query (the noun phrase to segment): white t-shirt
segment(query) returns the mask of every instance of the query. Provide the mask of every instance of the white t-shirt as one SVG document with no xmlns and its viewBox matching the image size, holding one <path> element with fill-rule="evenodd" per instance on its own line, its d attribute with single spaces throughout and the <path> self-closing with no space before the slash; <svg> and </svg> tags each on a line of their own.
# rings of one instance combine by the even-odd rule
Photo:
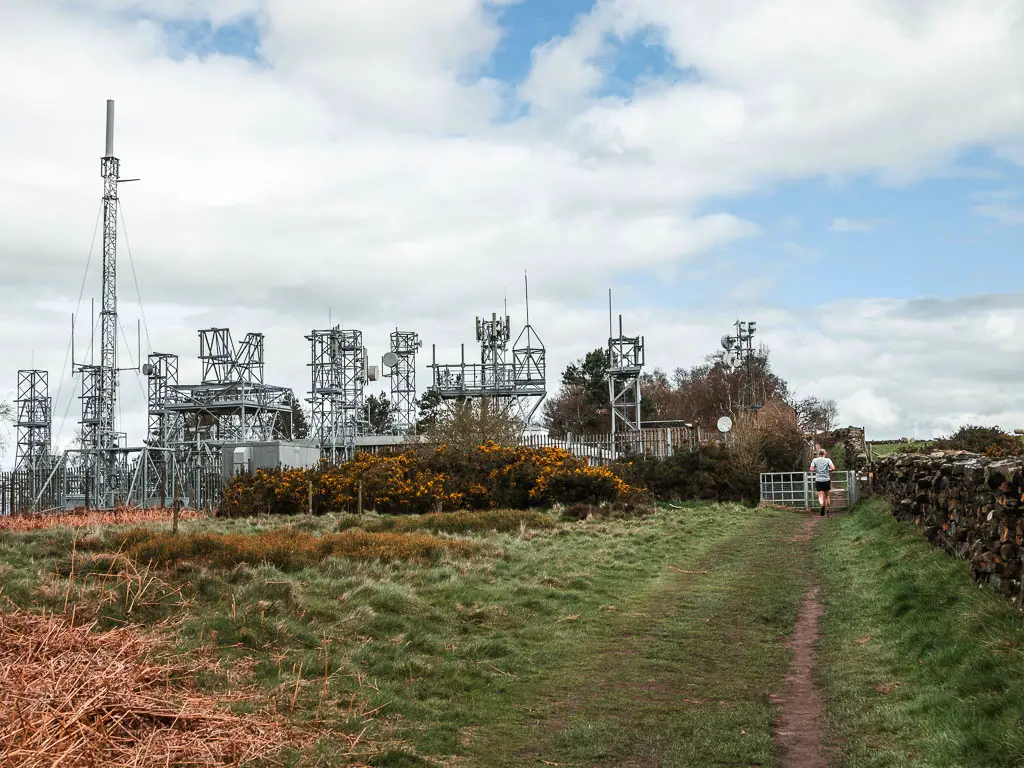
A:
<svg viewBox="0 0 1024 768">
<path fill-rule="evenodd" d="M 830 458 L 826 457 L 816 457 L 810 464 L 815 476 L 815 481 L 820 482 L 829 481 L 831 471 L 835 471 L 835 466 Z"/>
</svg>

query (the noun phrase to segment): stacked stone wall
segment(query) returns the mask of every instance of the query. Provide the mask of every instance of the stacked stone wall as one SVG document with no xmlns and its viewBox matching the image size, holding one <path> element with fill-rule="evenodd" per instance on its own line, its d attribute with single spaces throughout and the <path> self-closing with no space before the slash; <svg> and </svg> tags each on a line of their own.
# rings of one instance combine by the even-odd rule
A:
<svg viewBox="0 0 1024 768">
<path fill-rule="evenodd" d="M 921 528 L 928 539 L 954 556 L 967 561 L 974 578 L 1013 598 L 1019 605 L 1024 595 L 1022 585 L 1024 530 L 1024 457 L 994 460 L 961 451 L 928 454 L 895 454 L 877 461 L 874 467 L 874 490 L 890 501 L 894 515 Z"/>
</svg>

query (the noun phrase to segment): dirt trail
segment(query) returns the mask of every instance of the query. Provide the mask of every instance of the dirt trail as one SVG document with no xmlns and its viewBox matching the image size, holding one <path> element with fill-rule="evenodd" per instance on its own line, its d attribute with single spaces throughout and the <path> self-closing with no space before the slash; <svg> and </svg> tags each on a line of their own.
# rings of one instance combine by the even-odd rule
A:
<svg viewBox="0 0 1024 768">
<path fill-rule="evenodd" d="M 819 621 L 824 609 L 819 598 L 820 588 L 814 585 L 805 595 L 789 645 L 795 654 L 781 694 L 772 698 L 782 707 L 775 729 L 775 739 L 779 749 L 781 768 L 826 768 L 828 762 L 823 743 L 823 699 L 813 680 L 813 674 L 816 663 L 815 643 L 818 639 Z M 811 537 L 821 518 L 816 516 L 808 519 L 805 533 Z"/>
</svg>

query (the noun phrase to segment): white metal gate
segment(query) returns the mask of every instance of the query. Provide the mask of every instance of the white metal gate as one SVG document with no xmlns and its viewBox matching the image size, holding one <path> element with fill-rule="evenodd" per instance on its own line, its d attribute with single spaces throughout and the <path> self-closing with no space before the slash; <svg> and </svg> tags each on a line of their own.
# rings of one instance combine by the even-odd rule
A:
<svg viewBox="0 0 1024 768">
<path fill-rule="evenodd" d="M 762 504 L 803 509 L 817 508 L 818 502 L 812 474 L 804 472 L 789 473 L 761 473 L 760 478 L 760 500 Z M 832 472 L 830 500 L 832 509 L 837 510 L 847 509 L 857 502 L 857 490 L 856 472 Z"/>
</svg>

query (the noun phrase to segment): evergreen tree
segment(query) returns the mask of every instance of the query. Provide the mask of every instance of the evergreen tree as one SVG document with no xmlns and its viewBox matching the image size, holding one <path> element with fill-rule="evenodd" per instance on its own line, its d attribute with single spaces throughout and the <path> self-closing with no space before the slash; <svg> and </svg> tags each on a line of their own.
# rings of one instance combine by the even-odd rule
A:
<svg viewBox="0 0 1024 768">
<path fill-rule="evenodd" d="M 364 418 L 369 434 L 380 435 L 397 433 L 396 416 L 394 406 L 383 392 L 378 395 L 371 395 L 365 399 L 363 409 Z"/>
</svg>

